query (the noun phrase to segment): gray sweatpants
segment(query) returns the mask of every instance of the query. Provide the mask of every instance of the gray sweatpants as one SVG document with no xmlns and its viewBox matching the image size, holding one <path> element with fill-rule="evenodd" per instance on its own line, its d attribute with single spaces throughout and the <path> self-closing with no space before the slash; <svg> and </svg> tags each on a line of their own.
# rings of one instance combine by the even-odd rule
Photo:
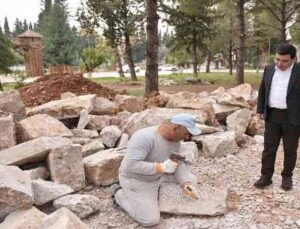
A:
<svg viewBox="0 0 300 229">
<path fill-rule="evenodd" d="M 160 213 L 158 199 L 158 191 L 161 184 L 165 182 L 172 183 L 177 183 L 177 181 L 173 175 L 166 175 L 162 176 L 159 180 L 151 182 L 147 182 L 138 180 L 133 178 L 129 178 L 119 175 L 119 181 L 122 188 L 115 194 L 115 198 L 117 202 L 123 209 L 127 211 L 130 216 L 143 226 L 153 226 L 158 224 L 160 219 Z M 197 178 L 193 174 L 189 173 L 190 181 L 195 187 L 197 183 Z"/>
</svg>

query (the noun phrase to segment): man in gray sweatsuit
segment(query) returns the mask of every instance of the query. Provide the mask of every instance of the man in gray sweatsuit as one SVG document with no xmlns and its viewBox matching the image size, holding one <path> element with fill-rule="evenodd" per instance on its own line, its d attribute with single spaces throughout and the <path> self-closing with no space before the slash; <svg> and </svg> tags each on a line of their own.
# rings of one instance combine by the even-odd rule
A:
<svg viewBox="0 0 300 229">
<path fill-rule="evenodd" d="M 119 179 L 121 188 L 114 195 L 117 204 L 127 211 L 131 217 L 144 226 L 152 226 L 159 223 L 160 213 L 158 199 L 158 193 L 160 185 L 164 182 L 169 182 L 178 183 L 182 187 L 184 192 L 191 197 L 198 198 L 199 194 L 194 187 L 197 183 L 196 177 L 187 171 L 185 164 L 181 162 L 179 163 L 175 162 L 170 159 L 170 155 L 179 151 L 180 141 L 190 139 L 191 135 L 199 135 L 201 132 L 195 125 L 194 117 L 190 114 L 182 113 L 172 117 L 170 121 L 163 123 L 159 126 L 144 128 L 134 133 L 129 142 L 127 148 L 127 152 L 121 164 L 120 168 Z"/>
</svg>

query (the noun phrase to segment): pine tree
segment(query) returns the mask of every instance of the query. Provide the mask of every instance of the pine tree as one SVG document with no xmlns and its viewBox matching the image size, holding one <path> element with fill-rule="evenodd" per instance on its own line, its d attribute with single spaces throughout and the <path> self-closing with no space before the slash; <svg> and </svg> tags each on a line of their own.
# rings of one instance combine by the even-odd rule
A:
<svg viewBox="0 0 300 229">
<path fill-rule="evenodd" d="M 14 30 L 12 34 L 14 38 L 15 37 L 21 33 L 23 32 L 23 25 L 21 21 L 17 18 L 16 19 L 14 25 L 14 27 L 15 25 Z"/>
<path fill-rule="evenodd" d="M 12 34 L 11 33 L 8 22 L 7 17 L 5 17 L 4 26 L 4 33 L 7 37 L 11 37 Z"/>
<path fill-rule="evenodd" d="M 106 0 L 88 0 L 86 2 L 90 15 L 86 17 L 84 10 L 79 17 L 80 22 L 84 25 L 84 27 L 91 25 L 99 27 L 99 20 L 102 20 L 106 26 L 104 30 L 104 35 L 110 40 L 116 40 L 110 43 L 115 43 L 123 39 L 124 39 L 125 49 L 125 56 L 130 70 L 131 80 L 137 81 L 137 79 L 134 67 L 134 63 L 132 55 L 132 49 L 131 38 L 135 33 L 142 20 L 143 20 L 144 14 L 143 8 L 145 1 L 137 0 L 120 0 L 116 1 Z"/>
<path fill-rule="evenodd" d="M 26 19 L 24 19 L 23 24 L 23 29 L 22 27 L 23 32 L 28 30 L 28 25 Z"/>
<path fill-rule="evenodd" d="M 43 29 L 44 23 L 46 20 L 45 18 L 48 16 L 50 11 L 52 7 L 52 1 L 50 0 L 41 0 L 41 4 L 45 7 L 44 8 L 38 16 L 38 22 L 34 24 L 34 30 L 41 31 Z"/>
<path fill-rule="evenodd" d="M 213 18 L 214 13 L 213 8 L 214 1 L 210 0 L 178 0 L 178 5 L 171 7 L 167 5 L 163 5 L 164 11 L 169 14 L 169 18 L 167 20 L 175 29 L 175 36 L 173 42 L 172 49 L 176 51 L 183 48 L 189 53 L 190 53 L 193 59 L 193 74 L 196 79 L 198 76 L 197 67 L 199 63 L 199 51 L 204 49 L 205 45 L 204 43 L 206 39 L 210 36 L 211 32 L 211 25 Z"/>
<path fill-rule="evenodd" d="M 62 1 L 55 1 L 55 5 L 51 6 L 50 11 L 45 14 L 42 18 L 39 24 L 39 32 L 43 35 L 44 39 L 44 60 L 46 65 L 65 64 L 73 64 L 76 59 L 76 35 L 68 23 L 68 17 L 67 10 Z"/>
<path fill-rule="evenodd" d="M 142 26 L 139 31 L 137 35 L 136 34 L 136 39 L 134 44 L 133 47 L 132 53 L 133 57 L 135 63 L 139 63 L 143 61 L 146 57 L 147 42 L 146 35 L 145 31 L 144 30 L 143 26 Z"/>
<path fill-rule="evenodd" d="M 42 0 L 42 3 L 44 3 L 44 11 L 49 12 L 52 5 L 52 1 L 50 0 Z"/>
<path fill-rule="evenodd" d="M 28 26 L 29 30 L 33 30 L 33 27 L 31 21 L 29 24 L 29 28 Z"/>
<path fill-rule="evenodd" d="M 9 68 L 9 66 L 13 65 L 15 62 L 15 57 L 12 50 L 12 45 L 8 38 L 1 32 L 0 35 L 0 73 L 8 73 L 12 71 Z"/>
</svg>

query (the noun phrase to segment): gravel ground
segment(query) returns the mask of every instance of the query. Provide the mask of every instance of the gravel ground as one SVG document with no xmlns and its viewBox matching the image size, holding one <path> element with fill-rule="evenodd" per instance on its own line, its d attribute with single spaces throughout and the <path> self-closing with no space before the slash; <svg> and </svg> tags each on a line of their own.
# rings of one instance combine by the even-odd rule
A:
<svg viewBox="0 0 300 229">
<path fill-rule="evenodd" d="M 285 229 L 300 228 L 300 178 L 300 163 L 295 170 L 294 180 L 294 187 L 292 191 L 286 192 L 280 188 L 281 182 L 281 178 L 280 174 L 282 167 L 282 159 L 283 155 L 281 146 L 278 154 L 275 174 L 273 178 L 273 185 L 264 190 L 258 190 L 253 187 L 253 184 L 260 174 L 260 162 L 262 145 L 255 144 L 248 148 L 240 150 L 238 154 L 216 159 L 200 157 L 190 166 L 190 170 L 197 175 L 199 182 L 208 185 L 215 187 L 227 187 L 231 192 L 236 194 L 237 207 L 223 216 L 217 217 L 199 217 L 177 216 L 162 214 L 160 224 L 154 228 L 161 229 L 174 228 L 178 229 L 209 228 L 213 229 L 224 228 L 274 229 L 287 228 Z M 100 212 L 95 214 L 84 221 L 91 229 L 110 228 L 142 228 L 123 211 L 112 207 L 112 203 L 109 192 L 109 188 L 99 187 L 87 187 L 84 192 L 96 195 L 102 200 L 103 206 Z"/>
</svg>

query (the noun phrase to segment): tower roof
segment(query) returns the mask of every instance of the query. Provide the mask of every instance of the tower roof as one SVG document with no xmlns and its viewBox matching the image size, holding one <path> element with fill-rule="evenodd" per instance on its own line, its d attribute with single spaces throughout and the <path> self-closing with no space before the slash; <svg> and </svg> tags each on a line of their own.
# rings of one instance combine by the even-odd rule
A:
<svg viewBox="0 0 300 229">
<path fill-rule="evenodd" d="M 28 30 L 24 32 L 18 35 L 17 34 L 17 38 L 26 38 L 24 37 L 33 38 L 40 38 L 44 37 L 40 34 L 31 30 Z"/>
</svg>

